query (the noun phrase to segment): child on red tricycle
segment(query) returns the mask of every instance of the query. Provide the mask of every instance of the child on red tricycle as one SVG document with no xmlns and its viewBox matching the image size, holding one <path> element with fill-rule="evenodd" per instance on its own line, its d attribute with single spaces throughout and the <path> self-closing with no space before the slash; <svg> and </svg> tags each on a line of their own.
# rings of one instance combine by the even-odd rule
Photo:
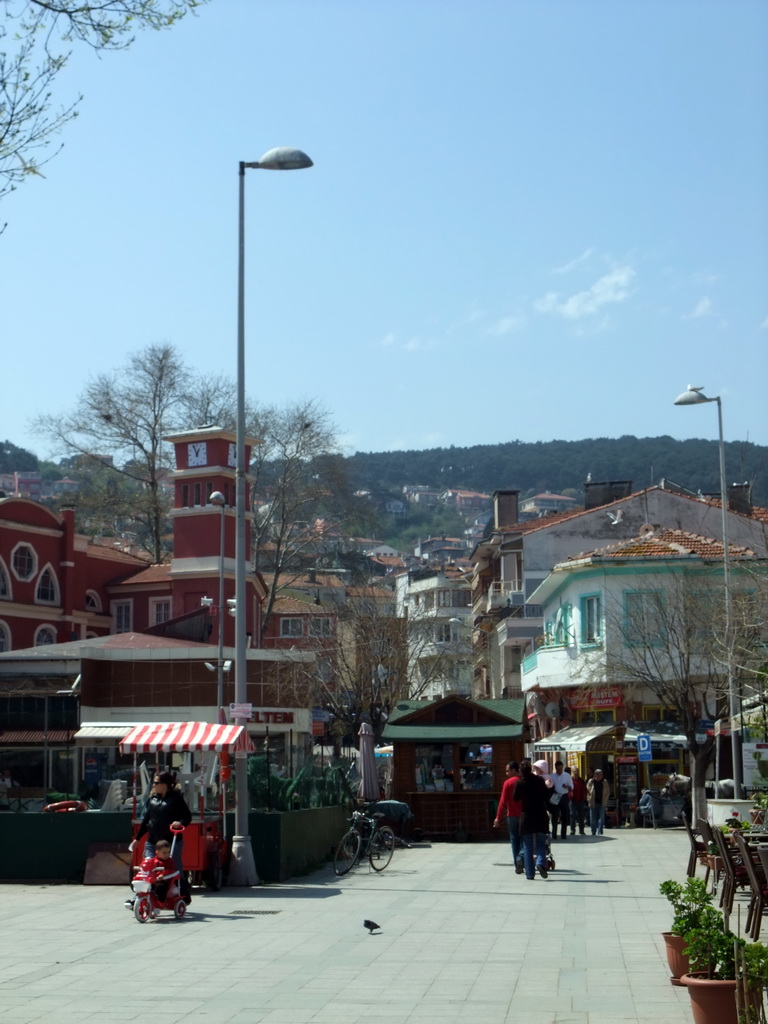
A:
<svg viewBox="0 0 768 1024">
<path fill-rule="evenodd" d="M 142 923 L 158 917 L 161 909 L 172 910 L 176 919 L 181 919 L 185 916 L 187 905 L 181 895 L 180 886 L 180 872 L 174 863 L 172 845 L 165 840 L 159 840 L 155 845 L 155 855 L 144 859 L 132 882 L 132 889 L 135 894 L 133 908 L 136 920 Z"/>
</svg>

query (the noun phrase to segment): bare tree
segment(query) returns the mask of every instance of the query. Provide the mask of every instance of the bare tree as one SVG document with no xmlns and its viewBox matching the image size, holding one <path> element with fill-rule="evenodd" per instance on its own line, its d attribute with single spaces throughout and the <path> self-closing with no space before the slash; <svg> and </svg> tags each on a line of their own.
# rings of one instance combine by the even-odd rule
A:
<svg viewBox="0 0 768 1024">
<path fill-rule="evenodd" d="M 316 563 L 319 556 L 339 541 L 341 531 L 362 518 L 363 509 L 351 493 L 344 459 L 339 449 L 336 430 L 328 412 L 316 400 L 296 402 L 286 408 L 262 407 L 250 414 L 249 432 L 261 440 L 252 453 L 251 470 L 255 478 L 253 490 L 255 519 L 253 543 L 255 568 L 267 574 L 270 591 L 264 608 L 262 630 L 263 637 L 277 594 L 297 575 Z"/>
<path fill-rule="evenodd" d="M 169 345 L 152 345 L 130 357 L 125 368 L 92 378 L 85 387 L 73 412 L 61 415 L 47 414 L 37 418 L 33 426 L 62 456 L 78 456 L 82 463 L 100 467 L 129 482 L 130 515 L 139 525 L 139 536 L 154 562 L 159 563 L 167 556 L 164 544 L 170 500 L 163 486 L 164 479 L 173 467 L 173 449 L 163 438 L 185 424 L 186 410 L 184 399 L 189 387 L 189 375 L 176 349 Z M 112 502 L 114 516 L 118 518 L 127 507 Z M 90 508 L 86 492 L 83 513 L 87 515 Z M 102 504 L 105 495 L 99 491 Z"/>
<path fill-rule="evenodd" d="M 64 126 L 76 115 L 81 96 L 56 108 L 54 91 L 59 75 L 67 65 L 73 44 L 83 44 L 97 51 L 125 49 L 131 45 L 136 28 L 164 29 L 171 26 L 206 0 L 102 0 L 92 3 L 75 0 L 0 0 L 0 11 L 4 16 L 4 23 L 0 25 L 0 197 L 16 188 L 30 174 L 40 175 L 40 169 L 55 153 L 41 160 L 39 154 L 45 151 Z"/>
<path fill-rule="evenodd" d="M 605 660 L 596 655 L 582 670 L 582 677 L 589 688 L 609 680 L 621 683 L 638 694 L 650 693 L 661 706 L 673 712 L 685 735 L 690 756 L 694 816 L 701 816 L 706 810 L 704 786 L 714 750 L 715 737 L 701 732 L 701 719 L 719 720 L 728 716 L 728 686 L 723 644 L 724 610 L 722 575 L 710 565 L 648 578 L 651 589 L 625 592 L 607 591 L 605 601 Z M 745 632 L 733 624 L 733 643 L 742 644 L 745 653 L 750 640 Z M 735 565 L 732 580 L 740 579 L 733 589 L 743 587 L 743 575 Z"/>
</svg>

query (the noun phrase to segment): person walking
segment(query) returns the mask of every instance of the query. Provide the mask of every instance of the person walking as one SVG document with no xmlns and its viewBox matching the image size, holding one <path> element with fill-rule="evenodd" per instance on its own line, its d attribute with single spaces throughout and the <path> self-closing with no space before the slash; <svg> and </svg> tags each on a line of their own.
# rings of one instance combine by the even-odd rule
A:
<svg viewBox="0 0 768 1024">
<path fill-rule="evenodd" d="M 500 827 L 501 819 L 506 816 L 514 864 L 517 874 L 523 873 L 524 868 L 521 838 L 519 828 L 522 806 L 520 801 L 514 799 L 513 792 L 520 774 L 519 764 L 513 761 L 506 764 L 506 773 L 507 777 L 503 785 L 495 819 L 493 823 L 493 827 Z"/>
<path fill-rule="evenodd" d="M 587 784 L 587 796 L 590 815 L 591 835 L 603 835 L 606 808 L 610 797 L 610 787 L 601 769 L 595 769 L 593 776 Z"/>
<path fill-rule="evenodd" d="M 558 823 L 560 824 L 561 836 L 562 841 L 567 838 L 569 821 L 569 808 L 570 796 L 573 789 L 573 782 L 571 776 L 566 772 L 562 761 L 556 761 L 555 766 L 555 772 L 549 777 L 552 784 L 552 792 L 549 799 L 553 841 L 557 836 Z"/>
<path fill-rule="evenodd" d="M 572 772 L 573 787 L 570 799 L 570 834 L 575 836 L 577 826 L 580 835 L 585 835 L 585 826 L 587 815 L 587 787 L 581 776 L 578 767 L 573 767 Z"/>
<path fill-rule="evenodd" d="M 533 773 L 530 760 L 526 759 L 520 762 L 520 776 L 513 791 L 513 799 L 521 802 L 521 811 L 519 829 L 522 841 L 524 865 L 526 877 L 530 880 L 534 879 L 537 868 L 542 878 L 548 878 L 546 842 L 549 822 L 547 806 L 550 790 L 542 777 Z"/>
</svg>

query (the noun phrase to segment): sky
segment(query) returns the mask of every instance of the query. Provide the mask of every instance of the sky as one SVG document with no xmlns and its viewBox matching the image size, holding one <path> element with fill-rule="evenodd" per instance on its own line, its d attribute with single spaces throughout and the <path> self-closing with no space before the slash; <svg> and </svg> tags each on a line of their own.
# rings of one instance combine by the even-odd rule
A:
<svg viewBox="0 0 768 1024">
<path fill-rule="evenodd" d="M 725 439 L 768 444 L 768 125 L 768 7 L 763 0 L 270 0 L 212 0 L 169 32 L 141 32 L 126 53 L 75 52 L 55 95 L 60 104 L 84 94 L 80 117 L 64 129 L 62 153 L 0 203 L 0 361 L 0 436 L 48 458 L 59 454 L 31 430 L 35 415 L 70 410 L 89 376 L 122 368 L 129 354 L 159 342 L 175 344 L 194 373 L 236 375 L 238 165 L 282 144 L 301 148 L 315 161 L 308 171 L 246 174 L 246 389 L 251 399 L 273 404 L 316 398 L 330 411 L 346 453 L 626 435 L 718 438 L 716 406 L 676 407 L 673 400 L 691 383 L 721 397 Z"/>
</svg>

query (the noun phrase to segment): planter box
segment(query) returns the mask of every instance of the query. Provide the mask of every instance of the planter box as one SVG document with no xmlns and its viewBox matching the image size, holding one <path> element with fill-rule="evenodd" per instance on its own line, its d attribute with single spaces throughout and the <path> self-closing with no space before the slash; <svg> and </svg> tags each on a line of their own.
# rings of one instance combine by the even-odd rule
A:
<svg viewBox="0 0 768 1024">
<path fill-rule="evenodd" d="M 127 813 L 108 813 L 94 811 L 81 813 L 0 814 L 0 882 L 44 882 L 83 883 L 90 844 L 128 844 L 131 838 L 131 815 Z M 249 828 L 257 871 L 262 882 L 277 882 L 316 868 L 332 856 L 335 845 L 347 828 L 347 810 L 343 805 L 281 813 L 253 812 L 249 815 Z M 227 825 L 227 837 L 234 835 L 234 815 L 229 814 Z"/>
<path fill-rule="evenodd" d="M 725 823 L 735 815 L 741 820 L 749 821 L 749 812 L 754 808 L 754 801 L 750 800 L 722 799 L 712 799 L 707 801 L 707 821 L 714 826 L 719 826 Z"/>
</svg>

